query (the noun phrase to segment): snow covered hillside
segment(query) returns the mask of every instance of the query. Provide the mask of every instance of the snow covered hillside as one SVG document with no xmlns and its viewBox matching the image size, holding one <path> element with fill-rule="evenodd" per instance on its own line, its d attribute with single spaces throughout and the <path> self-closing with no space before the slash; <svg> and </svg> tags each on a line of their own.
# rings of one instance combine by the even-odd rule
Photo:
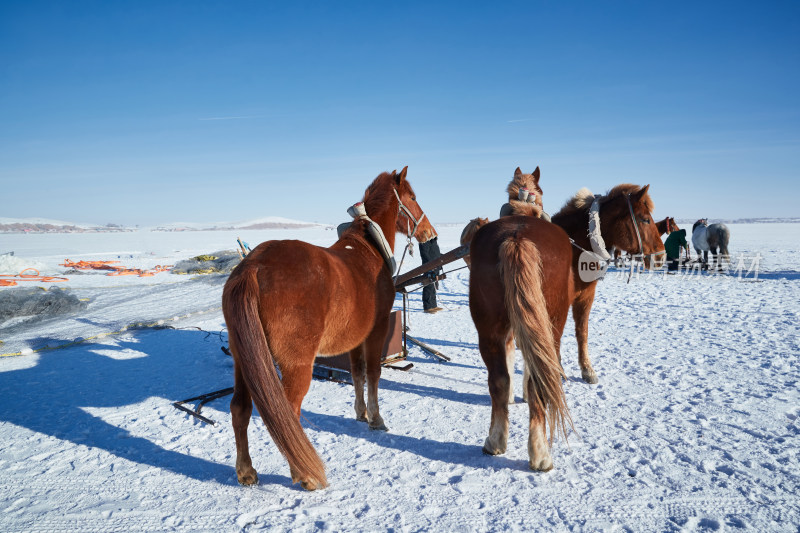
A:
<svg viewBox="0 0 800 533">
<path fill-rule="evenodd" d="M 0 322 L 0 531 L 382 531 L 540 531 L 798 531 L 800 508 L 800 224 L 731 224 L 731 251 L 749 275 L 641 276 L 631 279 L 613 270 L 599 286 L 590 322 L 589 351 L 601 383 L 589 386 L 581 381 L 571 320 L 562 341 L 562 359 L 567 375 L 566 394 L 577 433 L 553 445 L 554 470 L 534 473 L 527 466 L 527 406 L 521 402 L 521 357 L 515 375 L 517 402 L 510 407 L 510 436 L 507 454 L 491 458 L 480 452 L 489 427 L 490 400 L 467 300 L 469 270 L 456 270 L 440 285 L 439 302 L 445 311 L 435 315 L 422 314 L 419 292 L 411 294 L 410 332 L 453 359 L 442 364 L 411 345 L 409 372 L 384 369 L 380 386 L 381 411 L 390 432 L 373 432 L 354 419 L 352 387 L 342 383 L 314 381 L 303 406 L 303 426 L 328 468 L 329 489 L 308 494 L 290 481 L 289 470 L 255 412 L 249 431 L 251 453 L 261 484 L 246 488 L 238 485 L 234 468 L 235 450 L 227 397 L 208 403 L 203 412 L 219 425 L 209 426 L 172 407 L 172 402 L 233 385 L 231 359 L 220 350 L 228 342 L 219 305 L 224 275 L 180 276 L 164 272 L 145 278 L 69 273 L 62 260 L 113 260 L 142 270 L 236 247 L 236 236 L 252 244 L 275 238 L 296 238 L 327 246 L 336 233 L 324 227 L 175 233 L 140 231 L 116 234 L 0 234 L 0 252 L 15 251 L 13 268 L 36 264 L 43 274 L 68 277 L 58 285 L 88 304 L 77 315 Z M 440 227 L 441 251 L 457 247 L 461 226 Z M 403 266 L 404 271 L 419 265 L 418 253 Z"/>
</svg>

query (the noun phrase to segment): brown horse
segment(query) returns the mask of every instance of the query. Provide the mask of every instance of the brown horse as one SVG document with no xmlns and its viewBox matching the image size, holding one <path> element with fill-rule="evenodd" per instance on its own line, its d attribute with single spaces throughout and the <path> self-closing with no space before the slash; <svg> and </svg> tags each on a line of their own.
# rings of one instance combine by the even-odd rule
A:
<svg viewBox="0 0 800 533">
<path fill-rule="evenodd" d="M 490 431 L 483 448 L 485 454 L 503 454 L 507 448 L 509 388 L 510 378 L 507 351 L 512 337 L 516 339 L 530 374 L 524 381 L 530 413 L 529 464 L 532 469 L 546 471 L 553 467 L 545 431 L 545 419 L 550 428 L 550 444 L 555 433 L 566 434 L 566 426 L 571 422 L 561 383 L 560 341 L 571 305 L 575 321 L 583 379 L 591 383 L 598 381 L 588 357 L 588 320 L 597 280 L 584 281 L 580 268 L 582 249 L 592 248 L 587 232 L 590 206 L 596 198 L 587 190 L 582 190 L 552 218 L 552 224 L 533 217 L 515 216 L 500 219 L 486 225 L 478 231 L 471 242 L 472 267 L 469 292 L 471 315 L 478 331 L 480 352 L 488 370 L 488 381 L 492 404 Z M 626 184 L 615 187 L 604 197 L 598 199 L 600 223 L 608 244 L 635 253 L 653 254 L 664 249 L 651 218 L 653 204 L 646 188 Z M 645 255 L 645 261 L 648 266 L 653 260 Z"/>
<path fill-rule="evenodd" d="M 656 227 L 659 232 L 660 236 L 665 234 L 669 235 L 671 233 L 680 229 L 676 223 L 674 218 L 670 217 L 666 217 L 666 218 L 656 223 Z"/>
<path fill-rule="evenodd" d="M 300 425 L 301 403 L 309 388 L 315 356 L 349 352 L 354 386 L 356 417 L 374 429 L 387 430 L 378 409 L 378 382 L 381 371 L 380 358 L 395 294 L 392 274 L 373 239 L 375 224 L 381 228 L 389 247 L 393 250 L 396 232 L 414 235 L 423 243 L 435 233 L 418 204 L 414 192 L 406 179 L 407 167 L 400 172 L 382 173 L 366 190 L 363 200 L 368 218 L 357 218 L 333 246 L 322 248 L 297 240 L 268 241 L 258 245 L 232 272 L 223 292 L 223 312 L 229 332 L 229 341 L 234 360 L 235 383 L 231 411 L 237 451 L 236 469 L 239 482 L 244 485 L 255 484 L 258 479 L 249 454 L 247 431 L 254 402 L 277 447 L 289 462 L 292 480 L 311 490 L 325 487 L 327 483 L 324 466 Z M 368 401 L 363 401 L 366 376 Z M 278 377 L 275 364 L 279 367 L 283 380 Z"/>
</svg>

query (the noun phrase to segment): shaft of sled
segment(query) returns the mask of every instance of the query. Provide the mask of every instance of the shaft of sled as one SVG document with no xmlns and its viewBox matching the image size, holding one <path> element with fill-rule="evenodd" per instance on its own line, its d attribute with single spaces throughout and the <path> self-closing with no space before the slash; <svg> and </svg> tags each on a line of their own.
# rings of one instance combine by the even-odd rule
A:
<svg viewBox="0 0 800 533">
<path fill-rule="evenodd" d="M 407 339 L 421 348 L 425 351 L 438 358 L 442 360 L 447 362 L 451 361 L 451 359 L 428 345 L 409 335 L 405 335 Z"/>
<path fill-rule="evenodd" d="M 424 264 L 401 275 L 396 278 L 395 283 L 395 287 L 402 287 L 406 285 L 409 280 L 426 273 L 439 267 L 462 258 L 469 254 L 469 244 L 465 244 L 448 252 L 435 259 Z"/>
</svg>

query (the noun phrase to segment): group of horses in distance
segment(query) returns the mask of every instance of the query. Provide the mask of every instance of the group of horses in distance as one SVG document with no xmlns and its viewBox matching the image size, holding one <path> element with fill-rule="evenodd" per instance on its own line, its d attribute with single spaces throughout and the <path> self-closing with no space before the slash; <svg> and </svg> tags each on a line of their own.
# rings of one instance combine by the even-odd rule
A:
<svg viewBox="0 0 800 533">
<path fill-rule="evenodd" d="M 387 430 L 378 408 L 378 383 L 381 371 L 380 358 L 395 294 L 393 275 L 375 243 L 375 225 L 379 227 L 392 251 L 397 232 L 424 242 L 436 235 L 407 179 L 407 167 L 400 172 L 382 173 L 367 187 L 362 200 L 366 215 L 357 218 L 332 246 L 325 248 L 294 240 L 267 241 L 254 248 L 234 270 L 224 286 L 222 301 L 234 363 L 234 392 L 230 407 L 236 444 L 236 471 L 239 482 L 248 486 L 259 481 L 249 453 L 247 431 L 254 403 L 277 447 L 289 463 L 292 481 L 311 491 L 327 486 L 325 466 L 300 425 L 301 403 L 309 389 L 315 357 L 349 352 L 355 399 L 355 415 L 372 429 Z M 588 322 L 598 280 L 585 281 L 579 274 L 579 260 L 593 246 L 587 233 L 590 208 L 597 213 L 606 245 L 642 257 L 646 267 L 660 266 L 664 247 L 652 215 L 654 208 L 648 187 L 621 183 L 600 197 L 583 188 L 547 221 L 543 209 L 539 168 L 527 175 L 517 169 L 508 188 L 510 205 L 495 222 L 483 219 L 471 229 L 469 298 L 470 312 L 478 333 L 478 348 L 488 371 L 488 385 L 491 398 L 491 423 L 482 451 L 493 455 L 505 453 L 508 439 L 508 406 L 512 396 L 514 341 L 522 353 L 525 365 L 523 388 L 529 409 L 529 466 L 543 472 L 553 467 L 550 451 L 555 434 L 565 436 L 572 423 L 561 383 L 565 377 L 560 358 L 560 342 L 570 308 L 573 314 L 582 379 L 590 384 L 599 381 L 588 356 Z"/>
</svg>

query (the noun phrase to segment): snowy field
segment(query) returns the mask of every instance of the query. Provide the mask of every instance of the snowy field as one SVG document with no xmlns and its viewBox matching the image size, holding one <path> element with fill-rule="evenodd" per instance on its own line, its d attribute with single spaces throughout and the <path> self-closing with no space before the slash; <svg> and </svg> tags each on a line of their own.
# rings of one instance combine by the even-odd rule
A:
<svg viewBox="0 0 800 533">
<path fill-rule="evenodd" d="M 480 452 L 489 427 L 490 401 L 467 300 L 468 270 L 453 271 L 440 286 L 439 302 L 446 310 L 436 315 L 422 314 L 419 292 L 411 294 L 410 332 L 453 358 L 442 364 L 411 346 L 409 372 L 385 369 L 381 381 L 381 412 L 391 431 L 372 432 L 354 419 L 352 387 L 341 383 L 314 381 L 304 403 L 303 426 L 328 467 L 329 489 L 308 494 L 290 481 L 288 468 L 258 418 L 250 425 L 250 447 L 260 485 L 239 487 L 234 470 L 235 450 L 227 397 L 208 404 L 203 413 L 220 423 L 211 427 L 172 407 L 172 402 L 232 385 L 232 361 L 219 349 L 228 343 L 219 306 L 224 275 L 184 276 L 163 273 L 147 278 L 81 274 L 60 285 L 88 303 L 76 316 L 0 322 L 0 531 L 421 531 L 797 531 L 800 520 L 800 224 L 731 225 L 731 253 L 749 269 L 760 255 L 757 277 L 643 275 L 632 279 L 613 271 L 601 282 L 590 322 L 590 354 L 601 383 L 589 386 L 581 381 L 572 322 L 568 322 L 561 354 L 567 375 L 566 394 L 577 433 L 553 445 L 554 470 L 536 474 L 527 467 L 527 406 L 521 402 L 521 356 L 518 360 L 508 453 L 492 458 Z M 335 238 L 332 230 L 321 228 L 228 232 L 0 235 L 0 253 L 15 251 L 0 274 L 35 266 L 44 274 L 63 275 L 62 260 L 119 260 L 124 266 L 147 268 L 234 247 L 237 235 L 252 245 L 271 238 L 297 238 L 326 246 Z M 439 227 L 442 252 L 455 248 L 462 225 Z M 403 270 L 420 264 L 417 255 Z M 81 338 L 92 340 L 58 348 Z"/>
</svg>

